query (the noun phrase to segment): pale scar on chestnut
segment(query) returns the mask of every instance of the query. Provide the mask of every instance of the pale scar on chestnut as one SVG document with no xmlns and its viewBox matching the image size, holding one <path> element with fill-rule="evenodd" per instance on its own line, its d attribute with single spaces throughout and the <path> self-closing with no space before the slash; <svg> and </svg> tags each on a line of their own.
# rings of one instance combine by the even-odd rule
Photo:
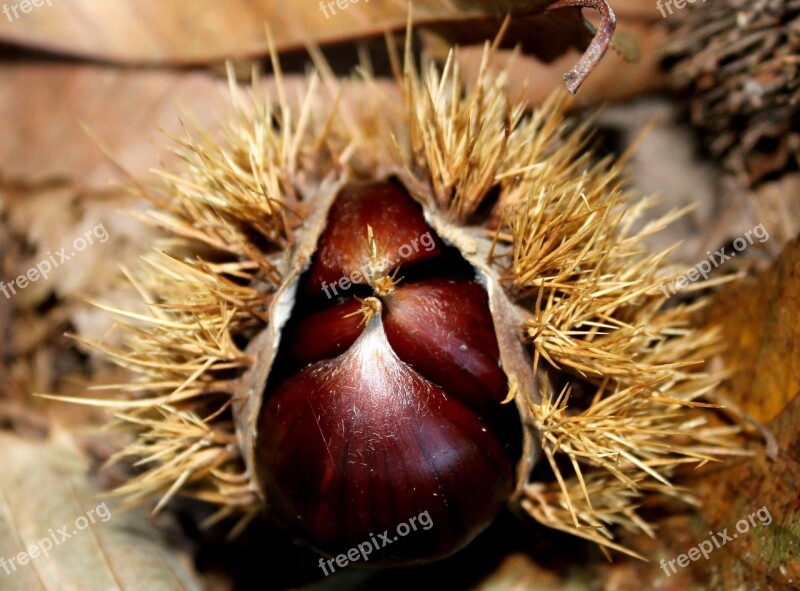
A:
<svg viewBox="0 0 800 591">
<path fill-rule="evenodd" d="M 316 252 L 298 287 L 298 296 L 285 329 L 260 412 L 256 456 L 265 496 L 278 518 L 302 540 L 327 555 L 338 554 L 427 510 L 433 527 L 417 531 L 378 550 L 374 556 L 375 563 L 411 563 L 445 557 L 465 546 L 493 521 L 513 491 L 522 444 L 522 427 L 515 405 L 502 405 L 510 387 L 502 365 L 487 293 L 472 268 L 454 248 L 448 247 L 426 222 L 421 209 L 402 186 L 390 181 L 352 183 L 341 189 L 332 206 Z M 353 272 L 369 268 L 377 247 L 382 258 L 391 262 L 381 273 Z M 322 285 L 339 285 L 342 277 L 357 279 L 331 299 L 324 294 Z M 424 248 L 411 248 L 424 234 L 431 238 Z"/>
</svg>

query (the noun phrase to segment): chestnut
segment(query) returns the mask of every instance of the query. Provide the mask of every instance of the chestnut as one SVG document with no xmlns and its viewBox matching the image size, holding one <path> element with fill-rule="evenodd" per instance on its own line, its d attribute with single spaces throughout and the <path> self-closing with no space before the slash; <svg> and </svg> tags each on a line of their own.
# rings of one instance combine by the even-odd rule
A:
<svg viewBox="0 0 800 591">
<path fill-rule="evenodd" d="M 703 300 L 686 305 L 667 301 L 659 286 L 671 272 L 664 253 L 651 253 L 644 240 L 672 216 L 639 225 L 646 202 L 635 200 L 621 181 L 622 165 L 591 157 L 585 127 L 568 122 L 565 97 L 554 96 L 532 112 L 508 95 L 509 71 L 490 68 L 493 46 L 487 48 L 475 84 L 465 84 L 455 59 L 442 70 L 428 59 L 417 69 L 410 36 L 395 92 L 385 92 L 373 77 L 346 100 L 331 100 L 336 81 L 316 72 L 300 93 L 289 92 L 277 75 L 278 102 L 255 91 L 249 100 L 235 100 L 236 112 L 219 144 L 210 133 L 180 143 L 181 170 L 166 172 L 164 190 L 152 188 L 152 224 L 172 234 L 130 277 L 143 306 L 117 311 L 123 339 L 95 345 L 138 378 L 117 386 L 126 400 L 93 399 L 87 403 L 110 407 L 122 428 L 137 435 L 116 457 L 134 459 L 143 469 L 117 490 L 133 502 L 161 493 L 159 509 L 180 493 L 220 506 L 216 518 L 267 514 L 339 567 L 420 563 L 451 555 L 478 535 L 506 505 L 545 525 L 618 551 L 634 553 L 614 541 L 616 527 L 653 533 L 635 507 L 678 492 L 667 485 L 680 466 L 731 453 L 733 432 L 705 419 L 702 403 L 723 374 L 709 374 L 703 361 L 720 350 L 715 329 L 692 327 Z"/>
<path fill-rule="evenodd" d="M 344 187 L 334 201 L 309 270 L 302 276 L 292 315 L 282 334 L 282 340 L 260 413 L 255 451 L 257 467 L 265 497 L 272 510 L 299 538 L 326 555 L 336 556 L 385 531 L 391 534 L 369 557 L 371 564 L 403 564 L 440 559 L 464 547 L 493 521 L 515 488 L 516 468 L 521 452 L 522 426 L 514 405 L 502 405 L 510 387 L 503 371 L 487 293 L 464 262 L 442 266 L 439 261 L 460 256 L 448 248 L 424 220 L 421 209 L 401 186 L 390 181 L 356 183 Z M 354 289 L 342 291 L 335 300 L 320 298 L 325 284 L 333 285 L 362 268 L 352 283 L 370 291 L 359 298 Z M 394 534 L 398 525 L 426 511 L 433 525 L 403 538 Z M 380 249 L 385 268 L 374 268 L 375 249 Z M 430 237 L 428 250 L 419 247 L 421 235 Z"/>
</svg>

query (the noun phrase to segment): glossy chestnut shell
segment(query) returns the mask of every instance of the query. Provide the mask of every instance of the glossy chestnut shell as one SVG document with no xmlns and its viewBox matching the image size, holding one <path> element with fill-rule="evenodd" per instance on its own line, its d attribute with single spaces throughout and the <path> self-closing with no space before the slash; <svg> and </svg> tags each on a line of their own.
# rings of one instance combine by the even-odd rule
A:
<svg viewBox="0 0 800 591">
<path fill-rule="evenodd" d="M 514 405 L 502 403 L 510 388 L 501 364 L 497 338 L 486 291 L 459 252 L 445 244 L 426 221 L 421 208 L 401 185 L 387 181 L 347 184 L 335 198 L 308 269 L 300 279 L 290 318 L 284 327 L 258 419 L 255 459 L 266 501 L 278 518 L 302 540 L 326 555 L 336 556 L 387 533 L 360 565 L 421 563 L 448 556 L 466 545 L 493 521 L 514 490 L 522 437 L 520 420 Z M 426 512 L 431 526 L 398 534 L 398 526 Z M 375 264 L 377 250 L 384 264 Z"/>
</svg>

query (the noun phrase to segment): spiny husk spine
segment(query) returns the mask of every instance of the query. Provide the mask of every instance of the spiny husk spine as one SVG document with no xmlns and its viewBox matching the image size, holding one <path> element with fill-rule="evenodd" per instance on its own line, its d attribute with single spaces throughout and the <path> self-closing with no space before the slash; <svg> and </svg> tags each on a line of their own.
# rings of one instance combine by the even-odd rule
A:
<svg viewBox="0 0 800 591">
<path fill-rule="evenodd" d="M 148 468 L 119 491 L 135 499 L 162 493 L 161 506 L 178 490 L 221 505 L 223 514 L 243 512 L 251 516 L 263 506 L 234 446 L 238 434 L 221 410 L 230 403 L 231 372 L 246 369 L 252 360 L 239 349 L 236 337 L 251 337 L 266 326 L 272 298 L 291 271 L 282 250 L 291 250 L 316 188 L 335 179 L 396 174 L 427 207 L 451 223 L 468 222 L 491 187 L 500 185 L 498 201 L 488 225 L 469 230 L 494 244 L 486 262 L 525 313 L 519 327 L 534 356 L 534 364 L 555 367 L 595 386 L 593 401 L 584 412 L 568 412 L 569 392 L 515 392 L 532 411 L 545 453 L 557 477 L 552 484 L 529 483 L 520 504 L 537 520 L 619 550 L 609 526 L 618 525 L 653 533 L 635 511 L 636 498 L 648 490 L 677 495 L 667 479 L 685 461 L 703 462 L 729 450 L 727 429 L 712 429 L 684 414 L 720 377 L 703 374 L 698 362 L 719 350 L 715 331 L 690 329 L 692 314 L 699 305 L 668 307 L 657 285 L 670 276 L 661 254 L 647 255 L 641 241 L 678 213 L 633 232 L 632 223 L 646 210 L 646 200 L 626 205 L 617 167 L 590 159 L 585 128 L 574 128 L 565 120 L 566 98 L 557 94 L 531 116 L 505 93 L 508 72 L 491 73 L 489 47 L 476 85 L 464 89 L 454 52 L 440 71 L 428 61 L 418 75 L 407 47 L 399 100 L 367 74 L 359 83 L 377 90 L 344 100 L 347 89 L 317 58 L 318 68 L 298 90 L 298 117 L 287 97 L 287 85 L 275 60 L 278 107 L 266 96 L 256 96 L 247 104 L 232 83 L 236 115 L 219 142 L 198 129 L 199 140 L 180 140 L 178 152 L 185 164 L 181 174 L 165 174 L 162 194 L 145 194 L 160 206 L 149 221 L 178 237 L 165 246 L 172 255 L 156 253 L 132 280 L 147 306 L 143 315 L 116 309 L 128 338 L 125 350 L 104 347 L 109 356 L 140 374 L 137 382 L 112 386 L 133 395 L 131 400 L 99 400 L 139 436 L 117 457 L 137 457 Z M 575 474 L 564 477 L 553 458 L 560 453 L 569 457 Z M 206 409 L 205 402 L 228 392 L 229 400 Z"/>
</svg>

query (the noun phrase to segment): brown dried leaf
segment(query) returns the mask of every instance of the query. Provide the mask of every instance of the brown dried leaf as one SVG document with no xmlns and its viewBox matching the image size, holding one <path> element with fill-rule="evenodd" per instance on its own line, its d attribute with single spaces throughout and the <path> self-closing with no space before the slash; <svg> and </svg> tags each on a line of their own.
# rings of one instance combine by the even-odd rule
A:
<svg viewBox="0 0 800 591">
<path fill-rule="evenodd" d="M 123 591 L 200 590 L 200 585 L 181 562 L 176 552 L 165 545 L 145 516 L 138 512 L 117 512 L 109 501 L 106 505 L 110 512 L 99 508 L 103 501 L 97 497 L 97 491 L 88 484 L 86 463 L 62 431 L 47 443 L 34 443 L 6 434 L 0 434 L 0 451 L 4 459 L 4 468 L 0 475 L 0 587 L 6 591 L 28 591 L 62 589 L 119 589 Z M 48 545 L 42 540 L 50 540 L 52 547 L 46 556 L 41 552 Z M 22 552 L 28 553 L 29 559 L 19 560 Z M 60 532 L 70 534 L 68 540 Z"/>
<path fill-rule="evenodd" d="M 754 457 L 731 461 L 696 476 L 689 485 L 696 489 L 703 504 L 702 521 L 695 529 L 698 540 L 709 539 L 708 531 L 721 532 L 726 528 L 733 539 L 714 551 L 710 560 L 691 564 L 709 583 L 710 589 L 738 589 L 780 591 L 799 588 L 800 582 L 800 518 L 798 492 L 800 488 L 800 436 L 796 427 L 800 421 L 800 398 L 795 397 L 768 426 L 777 440 L 779 455 L 775 460 L 769 459 L 763 446 L 758 446 Z M 748 522 L 749 517 L 760 509 L 762 513 Z M 739 526 L 741 519 L 750 524 L 745 531 L 745 525 Z"/>
<path fill-rule="evenodd" d="M 97 59 L 133 63 L 163 63 L 182 64 L 220 61 L 230 57 L 241 58 L 268 53 L 265 24 L 272 30 L 279 50 L 300 49 L 309 42 L 324 43 L 378 35 L 390 30 L 404 30 L 407 20 L 408 2 L 396 0 L 353 0 L 342 2 L 347 8 L 326 8 L 324 12 L 317 2 L 297 3 L 290 6 L 274 0 L 204 2 L 177 0 L 167 3 L 157 0 L 139 0 L 135 3 L 121 5 L 93 0 L 74 0 L 70 2 L 39 0 L 41 6 L 11 13 L 0 19 L 0 41 L 62 53 Z M 526 14 L 539 13 L 555 0 L 519 0 L 499 2 L 488 0 L 415 0 L 414 5 L 414 20 L 418 24 L 473 20 L 504 15 L 510 10 Z M 563 32 L 561 37 L 551 39 L 552 44 L 565 48 L 576 41 Z"/>
<path fill-rule="evenodd" d="M 182 123 L 190 127 L 196 123 L 213 134 L 220 119 L 226 119 L 231 110 L 228 82 L 209 71 L 165 71 L 112 68 L 88 64 L 38 63 L 6 63 L 0 69 L 0 144 L 0 199 L 5 192 L 18 193 L 57 189 L 66 185 L 77 193 L 100 188 L 106 192 L 109 180 L 122 178 L 110 158 L 129 171 L 140 177 L 169 158 L 169 150 L 175 147 L 165 135 L 183 137 Z M 304 76 L 284 76 L 287 97 L 291 102 L 306 83 Z M 344 80 L 342 85 L 345 101 L 349 94 L 364 91 Z M 276 99 L 274 79 L 264 80 L 264 90 Z M 380 84 L 388 92 L 388 85 Z"/>
<path fill-rule="evenodd" d="M 774 419 L 800 392 L 800 326 L 797 321 L 800 314 L 800 242 L 796 241 L 787 246 L 774 266 L 756 278 L 749 278 L 730 286 L 718 294 L 711 319 L 722 326 L 729 347 L 726 357 L 726 364 L 733 372 L 733 376 L 724 386 L 724 396 L 757 420 L 766 423 Z"/>
<path fill-rule="evenodd" d="M 53 183 L 70 179 L 81 180 L 80 186 L 104 186 L 115 172 L 104 154 L 82 127 L 82 123 L 94 132 L 113 156 L 127 168 L 140 173 L 158 164 L 158 151 L 153 148 L 153 139 L 163 146 L 164 140 L 157 130 L 161 128 L 176 134 L 181 133 L 178 121 L 180 105 L 197 114 L 202 123 L 212 123 L 215 105 L 223 105 L 225 82 L 203 73 L 136 72 L 86 65 L 15 63 L 5 65 L 0 71 L 0 130 L 0 179 L 24 181 L 29 183 L 47 180 Z"/>
</svg>

